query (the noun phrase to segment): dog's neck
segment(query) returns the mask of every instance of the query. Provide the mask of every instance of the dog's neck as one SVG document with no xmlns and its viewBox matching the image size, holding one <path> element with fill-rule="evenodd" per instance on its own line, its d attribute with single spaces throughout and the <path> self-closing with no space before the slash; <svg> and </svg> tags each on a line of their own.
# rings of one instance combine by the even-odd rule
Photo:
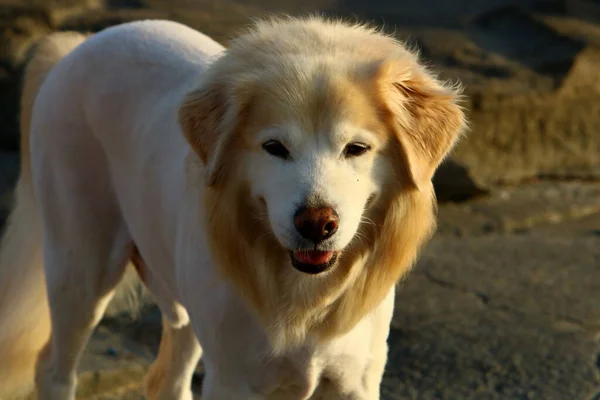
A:
<svg viewBox="0 0 600 400">
<path fill-rule="evenodd" d="M 252 204 L 240 204 L 240 199 L 249 199 L 248 194 L 225 195 L 215 190 L 209 189 L 205 197 L 212 252 L 219 269 L 238 292 L 248 301 L 271 341 L 274 353 L 281 353 L 305 343 L 310 335 L 321 341 L 331 339 L 348 332 L 383 300 L 401 277 L 410 269 L 420 247 L 432 232 L 433 220 L 433 201 L 423 201 L 419 192 L 413 192 L 396 198 L 385 204 L 385 211 L 375 212 L 372 219 L 377 222 L 364 240 L 356 241 L 346 249 L 333 269 L 321 275 L 313 276 L 301 273 L 292 267 L 288 252 L 281 248 L 265 223 L 256 219 Z"/>
</svg>

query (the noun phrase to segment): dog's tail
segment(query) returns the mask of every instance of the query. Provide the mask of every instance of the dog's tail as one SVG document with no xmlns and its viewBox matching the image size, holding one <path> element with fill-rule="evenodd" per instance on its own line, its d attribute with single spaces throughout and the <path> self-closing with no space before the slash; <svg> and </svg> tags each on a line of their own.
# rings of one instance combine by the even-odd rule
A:
<svg viewBox="0 0 600 400">
<path fill-rule="evenodd" d="M 50 321 L 46 295 L 42 257 L 40 219 L 33 191 L 29 151 L 29 134 L 30 122 L 34 100 L 48 73 L 60 60 L 86 39 L 84 35 L 73 32 L 63 32 L 50 35 L 39 41 L 25 70 L 23 91 L 21 101 L 21 164 L 20 175 L 15 191 L 15 205 L 9 217 L 6 230 L 0 246 L 0 399 L 7 399 L 23 395 L 30 390 L 33 382 L 35 363 L 39 352 L 50 336 Z"/>
</svg>

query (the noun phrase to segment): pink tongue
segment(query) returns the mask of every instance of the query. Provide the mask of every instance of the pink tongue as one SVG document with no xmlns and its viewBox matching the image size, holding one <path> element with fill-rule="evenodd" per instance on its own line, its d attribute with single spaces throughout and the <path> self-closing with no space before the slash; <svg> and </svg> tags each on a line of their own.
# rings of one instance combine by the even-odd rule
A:
<svg viewBox="0 0 600 400">
<path fill-rule="evenodd" d="M 334 253 L 331 251 L 309 251 L 303 250 L 301 251 L 294 251 L 294 258 L 299 262 L 305 264 L 319 265 L 324 264 L 330 261 Z"/>
</svg>

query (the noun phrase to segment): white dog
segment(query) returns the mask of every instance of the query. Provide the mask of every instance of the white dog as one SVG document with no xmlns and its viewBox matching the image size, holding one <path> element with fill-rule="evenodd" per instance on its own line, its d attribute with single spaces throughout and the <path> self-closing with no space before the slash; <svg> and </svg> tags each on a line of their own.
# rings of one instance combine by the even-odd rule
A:
<svg viewBox="0 0 600 400">
<path fill-rule="evenodd" d="M 406 273 L 433 229 L 435 205 L 431 177 L 466 125 L 457 90 L 435 79 L 401 43 L 373 29 L 315 18 L 260 21 L 226 49 L 209 38 L 183 25 L 166 21 L 142 21 L 115 26 L 88 38 L 75 33 L 56 33 L 40 42 L 26 72 L 22 108 L 22 170 L 0 260 L 0 395 L 3 399 L 24 393 L 33 379 L 41 400 L 74 400 L 78 358 L 131 260 L 164 314 L 162 344 L 144 385 L 149 399 L 191 399 L 191 375 L 202 354 L 206 371 L 202 400 L 279 399 L 379 399 L 379 388 L 387 356 L 387 339 L 394 303 L 394 284 Z"/>
</svg>

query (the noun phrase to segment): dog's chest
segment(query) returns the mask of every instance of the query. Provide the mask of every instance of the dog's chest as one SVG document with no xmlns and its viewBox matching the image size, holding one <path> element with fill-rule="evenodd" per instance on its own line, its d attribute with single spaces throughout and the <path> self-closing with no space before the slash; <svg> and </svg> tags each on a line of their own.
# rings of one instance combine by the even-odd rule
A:
<svg viewBox="0 0 600 400">
<path fill-rule="evenodd" d="M 360 354 L 323 353 L 309 357 L 296 356 L 279 358 L 272 360 L 259 371 L 252 375 L 251 390 L 262 398 L 273 400 L 296 400 L 345 399 L 364 398 L 360 395 L 364 390 L 362 386 L 363 378 L 367 368 L 368 360 Z"/>
</svg>

